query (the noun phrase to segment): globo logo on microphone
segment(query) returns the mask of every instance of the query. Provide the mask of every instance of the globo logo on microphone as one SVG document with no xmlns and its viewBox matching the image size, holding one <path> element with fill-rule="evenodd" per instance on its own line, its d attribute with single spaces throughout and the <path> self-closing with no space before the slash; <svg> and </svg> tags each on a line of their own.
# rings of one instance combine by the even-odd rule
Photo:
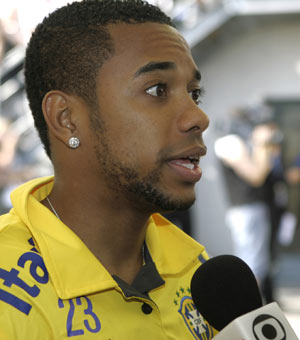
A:
<svg viewBox="0 0 300 340">
<path fill-rule="evenodd" d="M 258 316 L 257 316 L 253 322 L 253 332 L 257 340 L 286 340 L 286 333 L 284 328 L 280 321 L 273 316 L 267 314 L 263 314 Z"/>
</svg>

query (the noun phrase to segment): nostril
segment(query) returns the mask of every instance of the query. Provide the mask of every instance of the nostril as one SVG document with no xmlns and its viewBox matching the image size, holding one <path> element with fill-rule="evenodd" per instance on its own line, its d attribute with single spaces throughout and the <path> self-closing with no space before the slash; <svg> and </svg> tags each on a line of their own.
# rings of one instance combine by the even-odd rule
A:
<svg viewBox="0 0 300 340">
<path fill-rule="evenodd" d="M 187 131 L 190 132 L 200 132 L 203 130 L 198 126 L 194 126 L 192 127 Z"/>
</svg>

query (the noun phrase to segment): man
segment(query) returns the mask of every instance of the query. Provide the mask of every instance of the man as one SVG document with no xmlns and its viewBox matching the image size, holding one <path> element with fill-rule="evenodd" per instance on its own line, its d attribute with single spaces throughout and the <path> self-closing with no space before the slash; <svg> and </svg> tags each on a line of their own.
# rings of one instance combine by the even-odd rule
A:
<svg viewBox="0 0 300 340">
<path fill-rule="evenodd" d="M 204 248 L 157 213 L 189 208 L 195 199 L 194 186 L 201 176 L 199 161 L 206 151 L 201 135 L 208 125 L 208 118 L 198 106 L 201 94 L 200 75 L 185 41 L 172 25 L 171 20 L 157 8 L 142 1 L 83 0 L 64 7 L 51 14 L 34 32 L 26 52 L 25 68 L 26 88 L 35 123 L 46 151 L 53 163 L 55 176 L 34 180 L 17 189 L 12 195 L 13 210 L 1 219 L 0 240 L 1 244 L 0 334 L 0 339 L 66 339 L 73 336 L 79 339 L 212 339 L 214 331 L 196 310 L 190 295 L 190 279 L 197 268 L 207 257 Z"/>
</svg>

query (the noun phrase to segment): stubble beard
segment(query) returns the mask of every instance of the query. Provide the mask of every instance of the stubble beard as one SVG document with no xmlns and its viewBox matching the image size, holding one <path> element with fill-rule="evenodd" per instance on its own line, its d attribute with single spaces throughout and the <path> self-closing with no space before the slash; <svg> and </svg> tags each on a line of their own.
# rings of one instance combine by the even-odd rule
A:
<svg viewBox="0 0 300 340">
<path fill-rule="evenodd" d="M 134 204 L 137 208 L 153 212 L 168 212 L 185 210 L 191 207 L 195 200 L 194 198 L 185 200 L 172 197 L 170 193 L 164 192 L 161 188 L 161 171 L 164 161 L 158 161 L 155 167 L 144 176 L 140 175 L 133 165 L 125 164 L 116 158 L 110 147 L 106 131 L 104 124 L 101 124 L 101 133 L 98 129 L 95 135 L 97 136 L 97 142 L 94 147 L 94 151 L 98 161 L 100 176 L 105 176 L 108 187 L 115 192 L 118 196 L 122 196 Z M 99 124 L 99 119 L 97 123 Z"/>
</svg>

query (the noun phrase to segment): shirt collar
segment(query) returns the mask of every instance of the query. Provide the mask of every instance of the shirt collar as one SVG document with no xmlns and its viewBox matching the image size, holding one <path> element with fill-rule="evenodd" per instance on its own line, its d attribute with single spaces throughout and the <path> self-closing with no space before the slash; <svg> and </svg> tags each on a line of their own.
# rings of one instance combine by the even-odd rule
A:
<svg viewBox="0 0 300 340">
<path fill-rule="evenodd" d="M 52 190 L 53 182 L 53 177 L 42 178 L 30 182 L 15 191 L 12 196 L 14 210 L 21 218 L 32 233 L 36 246 L 43 258 L 54 286 L 60 298 L 67 299 L 110 289 L 116 288 L 118 284 L 76 234 L 61 221 L 40 202 L 46 198 Z M 180 273 L 188 266 L 193 265 L 204 248 L 191 238 L 186 235 L 183 236 L 182 231 L 175 227 L 167 220 L 157 213 L 150 217 L 146 235 L 146 243 L 152 258 L 160 275 Z"/>
</svg>

